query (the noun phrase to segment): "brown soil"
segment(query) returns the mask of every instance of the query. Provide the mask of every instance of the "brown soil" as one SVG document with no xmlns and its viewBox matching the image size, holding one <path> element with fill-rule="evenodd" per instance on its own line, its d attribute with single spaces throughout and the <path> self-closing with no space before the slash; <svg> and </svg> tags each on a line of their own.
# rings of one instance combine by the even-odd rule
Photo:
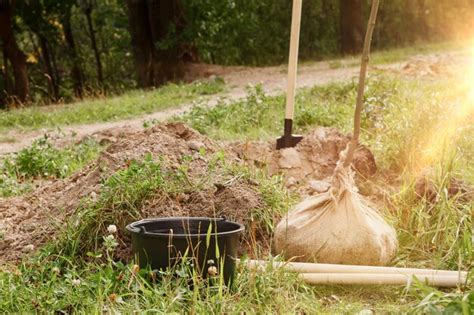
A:
<svg viewBox="0 0 474 315">
<path fill-rule="evenodd" d="M 98 159 L 81 171 L 66 179 L 57 181 L 43 187 L 23 197 L 0 199 L 0 232 L 4 235 L 0 239 L 0 263 L 17 261 L 26 253 L 33 251 L 45 243 L 57 237 L 57 230 L 64 225 L 73 214 L 83 200 L 95 200 L 100 193 L 102 180 L 120 169 L 126 168 L 132 160 L 142 160 L 146 154 L 162 158 L 163 168 L 172 170 L 177 168 L 186 156 L 190 157 L 188 177 L 191 182 L 199 182 L 202 178 L 211 180 L 203 184 L 201 189 L 184 193 L 177 196 L 158 196 L 148 201 L 141 210 L 143 217 L 172 216 L 224 216 L 230 219 L 245 223 L 250 217 L 249 212 L 261 206 L 263 201 L 254 184 L 241 179 L 234 179 L 221 168 L 217 168 L 212 176 L 208 175 L 209 155 L 221 149 L 220 145 L 208 139 L 182 124 L 170 124 L 136 132 L 108 132 L 96 135 L 103 143 L 110 143 Z M 229 151 L 225 158 L 230 161 L 237 158 Z M 207 153 L 203 157 L 198 151 L 203 147 Z"/>
<path fill-rule="evenodd" d="M 345 135 L 333 128 L 326 128 L 322 127 L 313 130 L 305 135 L 302 141 L 294 148 L 288 148 L 280 150 L 276 150 L 275 145 L 276 141 L 264 142 L 250 142 L 242 144 L 237 144 L 234 148 L 235 152 L 241 157 L 252 164 L 258 167 L 265 167 L 270 175 L 283 175 L 287 187 L 293 190 L 297 190 L 303 195 L 322 192 L 329 188 L 329 183 L 341 151 L 345 149 L 350 139 L 350 135 Z M 359 180 L 364 180 L 370 178 L 375 174 L 377 169 L 374 157 L 370 151 L 366 147 L 361 145 L 354 156 L 353 166 Z"/>
<path fill-rule="evenodd" d="M 468 57 L 463 54 L 444 53 L 440 54 L 422 55 L 413 56 L 406 61 L 394 67 L 392 66 L 387 67 L 375 66 L 374 68 L 387 72 L 391 72 L 409 77 L 428 79 L 434 79 L 442 77 L 448 77 L 460 72 L 470 62 Z"/>
<path fill-rule="evenodd" d="M 0 265 L 9 262 L 17 262 L 26 254 L 34 251 L 47 242 L 58 238 L 58 233 L 73 216 L 77 208 L 86 200 L 94 202 L 99 196 L 103 181 L 118 170 L 126 168 L 132 160 L 142 161 L 145 155 L 150 154 L 155 158 L 160 157 L 162 161 L 162 167 L 167 170 L 176 170 L 183 161 L 183 157 L 187 157 L 189 171 L 187 175 L 194 189 L 177 195 L 157 194 L 151 198 L 139 209 L 142 217 L 181 216 L 222 216 L 245 224 L 249 232 L 244 241 L 250 246 L 257 241 L 262 242 L 269 237 L 264 230 L 251 220 L 251 211 L 266 206 L 255 182 L 239 177 L 235 177 L 220 165 L 210 170 L 212 153 L 222 150 L 226 152 L 226 162 L 242 163 L 242 157 L 252 164 L 267 167 L 270 174 L 284 173 L 287 181 L 293 178 L 296 182 L 288 186 L 292 189 L 303 191 L 310 180 L 325 180 L 331 175 L 337 161 L 339 153 L 346 145 L 349 138 L 333 129 L 319 128 L 304 136 L 304 140 L 293 150 L 277 151 L 273 149 L 274 142 L 237 144 L 225 147 L 203 136 L 182 124 L 169 124 L 138 131 L 119 130 L 104 132 L 96 135 L 107 147 L 97 160 L 91 163 L 81 171 L 68 178 L 48 184 L 25 196 L 12 198 L 0 199 L 0 232 L 3 236 L 0 240 Z M 373 175 L 376 169 L 372 154 L 362 146 L 356 159 L 355 167 L 364 177 Z M 129 258 L 127 237 L 120 233 L 122 244 L 119 249 L 119 258 Z M 199 154 L 200 149 L 205 149 L 206 154 Z M 73 224 L 82 224 L 79 219 Z"/>
<path fill-rule="evenodd" d="M 470 201 L 474 199 L 474 187 L 472 187 L 463 181 L 452 177 L 446 184 L 446 190 L 442 191 L 437 187 L 432 179 L 435 175 L 430 174 L 430 170 L 426 170 L 423 174 L 418 177 L 415 182 L 415 195 L 417 199 L 421 199 L 425 200 L 430 203 L 437 203 L 440 198 L 440 193 L 444 193 L 448 199 L 458 199 L 462 201 Z"/>
</svg>

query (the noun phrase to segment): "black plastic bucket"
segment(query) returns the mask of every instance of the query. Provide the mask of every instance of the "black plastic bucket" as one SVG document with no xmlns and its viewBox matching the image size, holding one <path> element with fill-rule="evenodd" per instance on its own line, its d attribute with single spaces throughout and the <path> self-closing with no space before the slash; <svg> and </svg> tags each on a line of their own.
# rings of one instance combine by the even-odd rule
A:
<svg viewBox="0 0 474 315">
<path fill-rule="evenodd" d="M 226 284 L 230 285 L 233 281 L 235 270 L 235 260 L 239 244 L 239 238 L 244 229 L 243 225 L 220 218 L 188 217 L 168 217 L 170 218 L 146 219 L 129 224 L 126 228 L 132 235 L 132 248 L 141 269 L 149 266 L 153 270 L 163 270 L 181 264 L 183 255 L 192 260 L 194 268 L 205 278 L 209 275 L 218 275 L 222 274 Z"/>
</svg>

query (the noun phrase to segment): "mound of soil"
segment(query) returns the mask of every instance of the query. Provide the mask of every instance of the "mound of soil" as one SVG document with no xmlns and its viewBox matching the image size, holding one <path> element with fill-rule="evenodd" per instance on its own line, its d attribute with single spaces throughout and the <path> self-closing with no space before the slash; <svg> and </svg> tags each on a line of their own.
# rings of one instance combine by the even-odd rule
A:
<svg viewBox="0 0 474 315">
<path fill-rule="evenodd" d="M 271 176 L 280 174 L 284 176 L 287 187 L 293 190 L 297 190 L 302 194 L 320 193 L 326 191 L 329 187 L 329 183 L 341 151 L 345 149 L 350 139 L 350 135 L 345 135 L 336 129 L 322 127 L 313 130 L 304 136 L 302 141 L 294 148 L 288 148 L 280 150 L 276 150 L 276 141 L 274 140 L 267 142 L 250 142 L 236 145 L 234 149 L 238 156 L 259 167 L 265 167 Z M 377 170 L 374 157 L 368 148 L 361 145 L 356 152 L 354 157 L 353 166 L 359 180 L 367 179 L 373 176 Z"/>
<path fill-rule="evenodd" d="M 242 157 L 259 167 L 266 166 L 271 175 L 281 173 L 285 174 L 288 184 L 292 179 L 291 189 L 297 187 L 296 182 L 302 184 L 314 180 L 327 179 L 332 173 L 337 161 L 339 153 L 347 144 L 349 137 L 329 128 L 319 128 L 306 135 L 304 139 L 296 148 L 279 151 L 274 150 L 275 141 L 260 143 L 248 143 L 224 147 L 182 124 L 178 123 L 158 126 L 140 131 L 120 130 L 112 130 L 95 135 L 106 147 L 97 160 L 92 162 L 82 170 L 68 178 L 48 184 L 24 196 L 4 199 L 0 199 L 0 266 L 8 262 L 17 263 L 25 254 L 33 252 L 47 242 L 56 239 L 60 230 L 67 224 L 84 200 L 94 200 L 98 198 L 104 181 L 117 171 L 128 167 L 133 160 L 141 161 L 148 155 L 160 159 L 163 168 L 170 170 L 177 170 L 185 160 L 188 168 L 187 176 L 190 182 L 202 184 L 193 186 L 196 190 L 183 192 L 174 196 L 157 194 L 140 207 L 141 217 L 184 216 L 221 216 L 246 224 L 250 235 L 243 241 L 250 245 L 258 241 L 268 243 L 269 235 L 255 222 L 251 221 L 251 211 L 265 206 L 264 200 L 255 182 L 231 174 L 222 167 L 216 167 L 210 170 L 213 154 L 221 150 L 225 151 L 226 162 L 242 163 Z M 366 148 L 361 147 L 356 158 L 355 168 L 363 176 L 371 176 L 376 170 L 373 157 Z M 127 235 L 119 234 L 122 242 L 118 251 L 119 258 L 128 259 L 130 255 Z"/>
<path fill-rule="evenodd" d="M 442 54 L 438 55 L 429 55 L 425 56 L 421 55 L 412 57 L 398 68 L 396 69 L 386 69 L 383 71 L 389 71 L 408 76 L 415 77 L 432 78 L 445 77 L 456 73 L 457 62 L 454 60 L 462 58 L 462 57 L 449 54 Z"/>
<path fill-rule="evenodd" d="M 433 171 L 428 169 L 423 172 L 416 178 L 414 190 L 416 198 L 420 200 L 424 200 L 430 203 L 435 203 L 439 202 L 440 198 L 440 193 L 444 193 L 448 199 L 456 199 L 467 202 L 473 200 L 474 200 L 474 188 L 465 182 L 461 180 L 451 177 L 446 184 L 445 190 L 440 190 L 436 185 L 432 178 L 434 178 Z"/>
<path fill-rule="evenodd" d="M 95 135 L 104 143 L 108 143 L 108 146 L 98 159 L 81 171 L 66 179 L 56 181 L 25 196 L 5 199 L 0 199 L 0 265 L 6 262 L 16 262 L 26 253 L 33 251 L 45 243 L 57 237 L 58 228 L 64 225 L 85 198 L 94 199 L 99 195 L 102 181 L 117 171 L 127 167 L 132 160 L 140 161 L 148 154 L 162 159 L 164 168 L 172 169 L 178 167 L 185 157 L 189 164 L 188 176 L 191 181 L 203 178 L 208 171 L 209 157 L 223 147 L 182 124 L 169 124 L 137 132 L 123 133 L 117 130 Z M 174 199 L 160 198 L 149 200 L 141 210 L 144 217 L 173 216 L 222 216 L 244 223 L 250 217 L 249 212 L 262 206 L 263 200 L 254 183 L 248 183 L 244 180 L 233 180 L 224 174 L 222 169 L 217 169 L 212 179 L 216 182 L 207 183 L 202 189 L 181 194 Z M 231 152 L 227 152 L 226 159 L 232 161 L 238 158 Z M 205 155 L 199 153 L 203 150 L 207 151 Z"/>
</svg>

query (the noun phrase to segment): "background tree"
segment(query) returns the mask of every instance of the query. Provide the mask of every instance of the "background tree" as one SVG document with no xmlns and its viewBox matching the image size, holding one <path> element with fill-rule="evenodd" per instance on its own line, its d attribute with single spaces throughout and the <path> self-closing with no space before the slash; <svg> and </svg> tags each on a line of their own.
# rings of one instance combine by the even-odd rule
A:
<svg viewBox="0 0 474 315">
<path fill-rule="evenodd" d="M 361 52 L 364 38 L 364 0 L 340 0 L 340 27 L 341 49 L 342 54 L 353 54 Z"/>
<path fill-rule="evenodd" d="M 26 57 L 22 50 L 19 47 L 14 36 L 12 24 L 12 16 L 15 4 L 15 0 L 5 0 L 0 2 L 0 37 L 2 41 L 2 45 L 4 57 L 4 69 L 5 77 L 7 77 L 6 81 L 8 82 L 8 60 L 12 66 L 12 70 L 14 79 L 14 86 L 13 93 L 11 92 L 10 96 L 14 97 L 21 102 L 25 102 L 28 100 L 30 92 L 28 75 Z"/>
<path fill-rule="evenodd" d="M 97 73 L 97 78 L 99 86 L 103 86 L 104 82 L 103 75 L 103 68 L 101 59 L 101 55 L 99 50 L 96 38 L 96 33 L 93 22 L 92 18 L 92 14 L 94 3 L 94 1 L 90 0 L 80 0 L 81 6 L 86 17 L 87 23 L 88 34 L 91 42 L 91 46 L 94 53 L 95 60 Z"/>
<path fill-rule="evenodd" d="M 184 74 L 183 64 L 184 60 L 185 52 L 180 44 L 179 39 L 185 26 L 184 13 L 179 0 L 127 0 L 131 40 L 134 55 L 139 86 L 144 87 L 158 86 L 168 81 L 182 78 Z"/>
<path fill-rule="evenodd" d="M 30 37 L 31 42 L 37 55 L 41 57 L 41 64 L 47 83 L 50 97 L 52 101 L 57 101 L 60 97 L 59 93 L 60 77 L 57 66 L 54 48 L 59 45 L 57 39 L 59 35 L 58 30 L 49 22 L 54 19 L 53 13 L 57 11 L 55 7 L 57 2 L 50 0 L 24 0 L 17 4 L 17 10 L 23 21 L 26 25 L 30 33 L 35 35 Z"/>
<path fill-rule="evenodd" d="M 73 82 L 74 95 L 79 98 L 82 98 L 84 95 L 84 75 L 81 67 L 81 63 L 76 46 L 76 42 L 74 36 L 71 24 L 71 12 L 74 2 L 72 1 L 62 1 L 63 6 L 61 10 L 61 22 L 63 26 L 64 37 L 67 44 L 67 52 L 71 61 L 71 66 L 70 75 Z"/>
<path fill-rule="evenodd" d="M 45 104 L 72 100 L 86 96 L 117 94 L 133 88 L 158 86 L 169 81 L 179 81 L 187 77 L 188 63 L 196 61 L 215 64 L 264 66 L 284 63 L 287 59 L 291 13 L 291 1 L 282 0 L 40 0 L 0 0 L 1 79 L 0 84 L 0 107 L 5 107 L 6 100 L 15 100 L 27 104 Z M 374 49 L 396 47 L 421 43 L 465 38 L 471 34 L 474 27 L 474 0 L 391 0 L 382 2 L 374 38 Z M 362 45 L 368 0 L 304 0 L 300 46 L 300 58 L 315 60 L 344 53 L 357 53 Z"/>
</svg>

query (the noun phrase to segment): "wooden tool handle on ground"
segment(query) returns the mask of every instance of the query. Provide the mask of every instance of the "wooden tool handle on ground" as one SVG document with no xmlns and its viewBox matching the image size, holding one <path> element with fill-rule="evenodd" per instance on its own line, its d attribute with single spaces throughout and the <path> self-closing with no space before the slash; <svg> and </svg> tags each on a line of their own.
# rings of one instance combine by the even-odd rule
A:
<svg viewBox="0 0 474 315">
<path fill-rule="evenodd" d="M 309 284 L 338 284 L 361 285 L 408 285 L 412 283 L 417 279 L 419 281 L 428 285 L 439 287 L 455 287 L 465 284 L 465 278 L 447 275 L 420 275 L 382 274 L 341 273 L 303 273 L 298 276 L 304 281 Z"/>
<path fill-rule="evenodd" d="M 302 4 L 302 0 L 293 0 L 292 19 L 291 29 L 290 46 L 289 58 L 288 65 L 288 72 L 287 93 L 286 104 L 285 119 L 293 119 L 294 113 L 295 92 L 296 88 L 297 67 L 298 59 L 298 54 L 299 42 L 301 19 Z"/>
<path fill-rule="evenodd" d="M 350 265 L 330 264 L 295 262 L 273 262 L 272 264 L 274 268 L 285 268 L 286 270 L 301 273 L 343 273 L 378 274 L 412 275 L 442 276 L 440 275 L 459 277 L 463 278 L 467 277 L 467 272 L 463 271 L 436 270 L 434 269 L 408 268 L 392 267 L 372 266 Z M 250 268 L 263 268 L 269 264 L 269 261 L 259 260 L 248 260 L 246 262 Z"/>
</svg>

